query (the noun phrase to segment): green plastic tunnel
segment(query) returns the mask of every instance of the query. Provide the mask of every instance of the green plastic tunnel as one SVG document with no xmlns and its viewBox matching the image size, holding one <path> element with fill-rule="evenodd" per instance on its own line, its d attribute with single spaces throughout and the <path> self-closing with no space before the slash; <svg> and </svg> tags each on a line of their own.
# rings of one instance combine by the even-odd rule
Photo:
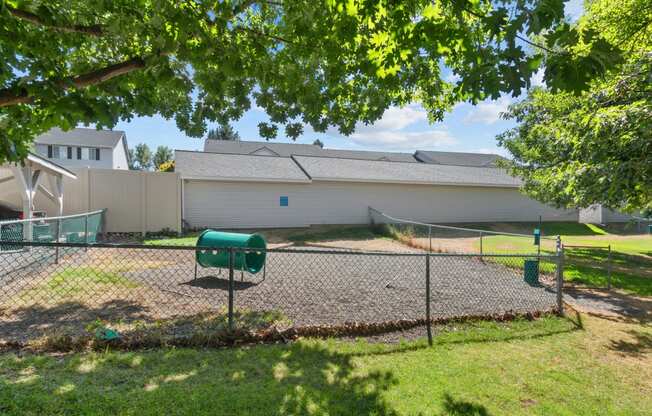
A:
<svg viewBox="0 0 652 416">
<path fill-rule="evenodd" d="M 196 245 L 197 249 L 196 254 L 196 261 L 203 267 L 210 267 L 229 268 L 229 253 L 225 250 L 212 250 L 207 248 L 229 248 L 227 247 L 253 249 L 245 251 L 236 251 L 234 254 L 234 270 L 243 270 L 253 274 L 261 270 L 265 264 L 266 254 L 266 241 L 260 234 L 247 234 L 223 232 L 211 230 L 205 230 L 198 238 Z M 207 247 L 203 251 L 201 247 Z"/>
</svg>

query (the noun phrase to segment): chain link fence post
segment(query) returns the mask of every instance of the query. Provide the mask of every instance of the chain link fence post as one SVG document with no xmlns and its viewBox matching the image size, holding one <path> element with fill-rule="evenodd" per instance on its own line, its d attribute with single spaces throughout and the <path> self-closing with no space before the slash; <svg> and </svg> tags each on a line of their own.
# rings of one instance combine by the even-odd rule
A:
<svg viewBox="0 0 652 416">
<path fill-rule="evenodd" d="M 483 252 L 483 234 L 481 231 L 479 234 L 480 249 L 480 253 L 482 256 Z"/>
<path fill-rule="evenodd" d="M 611 244 L 609 244 L 608 247 L 607 269 L 608 274 L 607 289 L 611 291 L 612 285 L 612 255 Z"/>
<path fill-rule="evenodd" d="M 84 251 L 87 251 L 88 249 L 87 244 L 88 246 L 88 214 L 87 214 L 83 217 L 85 218 L 84 225 L 84 240 L 86 247 L 85 245 Z"/>
<path fill-rule="evenodd" d="M 229 331 L 233 332 L 234 326 L 233 318 L 234 300 L 234 265 L 235 261 L 234 256 L 234 249 L 230 246 L 228 250 L 229 256 L 229 271 L 228 294 L 228 325 Z"/>
<path fill-rule="evenodd" d="M 433 345 L 432 331 L 431 326 L 431 298 L 430 265 L 430 253 L 427 253 L 426 256 L 426 321 L 428 342 L 429 346 Z"/>
<path fill-rule="evenodd" d="M 563 245 L 561 242 L 561 237 L 557 235 L 557 240 L 556 244 L 557 248 L 557 259 L 556 282 L 557 308 L 560 315 L 564 315 L 563 304 L 563 285 L 564 249 Z"/>
<path fill-rule="evenodd" d="M 61 226 L 61 218 L 57 219 L 55 229 L 56 229 L 55 236 L 55 242 L 58 243 L 60 242 Z M 55 248 L 55 264 L 59 264 L 59 247 L 58 244 Z"/>
</svg>

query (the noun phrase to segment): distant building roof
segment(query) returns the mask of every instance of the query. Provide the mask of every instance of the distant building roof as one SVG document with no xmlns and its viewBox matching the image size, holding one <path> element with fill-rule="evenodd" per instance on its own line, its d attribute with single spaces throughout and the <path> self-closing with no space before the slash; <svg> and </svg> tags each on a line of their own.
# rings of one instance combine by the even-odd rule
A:
<svg viewBox="0 0 652 416">
<path fill-rule="evenodd" d="M 503 187 L 517 187 L 521 184 L 520 180 L 509 175 L 504 170 L 491 167 L 477 167 L 441 165 L 422 163 L 409 163 L 374 161 L 336 158 L 329 158 L 302 156 L 294 156 L 293 158 L 314 181 L 376 182 L 383 183 L 396 183 L 442 185 L 490 186 Z"/>
<path fill-rule="evenodd" d="M 125 131 L 99 130 L 88 128 L 76 128 L 65 132 L 58 128 L 54 128 L 35 138 L 35 143 L 51 145 L 95 147 L 104 148 L 114 148 L 125 135 Z"/>
<path fill-rule="evenodd" d="M 312 156 L 359 159 L 368 160 L 379 160 L 416 163 L 417 161 L 411 153 L 387 152 L 367 151 L 336 149 L 324 149 L 318 146 L 309 144 L 242 141 L 207 140 L 204 145 L 204 151 L 209 152 L 231 154 L 280 156 L 287 157 L 295 155 L 306 156 Z"/>
<path fill-rule="evenodd" d="M 469 153 L 461 152 L 451 152 L 427 151 L 417 150 L 415 154 L 415 158 L 420 161 L 426 163 L 444 165 L 450 165 L 474 167 L 486 167 L 495 166 L 497 160 L 505 159 L 498 155 L 492 154 Z"/>
<path fill-rule="evenodd" d="M 328 157 L 300 156 L 283 157 L 275 156 L 228 154 L 177 150 L 175 154 L 176 162 L 175 170 L 185 179 L 260 182 L 300 182 L 323 181 L 392 183 L 435 185 L 488 186 L 503 187 L 518 187 L 521 183 L 518 179 L 511 176 L 501 169 L 490 167 L 470 167 L 417 163 L 395 162 Z"/>
<path fill-rule="evenodd" d="M 232 181 L 267 182 L 310 182 L 310 180 L 296 163 L 290 157 L 280 157 L 253 155 L 224 154 L 175 150 L 175 170 L 185 179 Z"/>
</svg>

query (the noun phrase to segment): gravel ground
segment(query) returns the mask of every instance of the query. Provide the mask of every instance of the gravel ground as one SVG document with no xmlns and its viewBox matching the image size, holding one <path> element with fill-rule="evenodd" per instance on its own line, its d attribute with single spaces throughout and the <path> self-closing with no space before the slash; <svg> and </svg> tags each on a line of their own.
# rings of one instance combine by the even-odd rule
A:
<svg viewBox="0 0 652 416">
<path fill-rule="evenodd" d="M 235 307 L 259 311 L 268 310 L 279 310 L 296 325 L 325 325 L 352 322 L 374 323 L 394 320 L 423 318 L 425 314 L 425 257 L 405 255 L 393 256 L 331 253 L 319 254 L 285 252 L 281 253 L 269 253 L 265 276 L 244 274 L 242 282 L 237 272 Z M 431 256 L 431 308 L 433 317 L 450 317 L 547 310 L 555 306 L 556 294 L 543 286 L 530 286 L 523 281 L 521 269 L 511 268 L 470 257 Z M 173 291 L 186 298 L 200 299 L 214 306 L 226 305 L 228 282 L 226 273 L 217 274 L 217 269 L 200 269 L 200 278 L 194 281 L 192 268 L 181 269 L 176 265 L 169 269 L 142 270 L 127 273 L 128 277 L 145 285 Z M 161 275 L 167 276 L 162 282 Z"/>
<path fill-rule="evenodd" d="M 166 250 L 91 249 L 86 253 L 70 256 L 58 265 L 51 265 L 37 273 L 39 278 L 29 277 L 30 281 L 44 281 L 53 274 L 65 269 L 115 271 L 132 282 L 132 286 L 120 287 L 97 281 L 73 280 L 67 288 L 68 281 L 61 283 L 64 297 L 41 293 L 38 301 L 20 305 L 0 306 L 0 341 L 31 338 L 62 327 L 82 330 L 85 325 L 97 318 L 113 321 L 152 320 L 224 310 L 228 302 L 228 275 L 226 270 L 199 268 L 199 279 L 194 279 L 194 251 Z M 266 270 L 254 275 L 236 272 L 235 308 L 251 311 L 280 311 L 292 325 L 339 325 L 350 322 L 369 323 L 425 318 L 425 291 L 426 257 L 407 254 L 397 255 L 342 253 L 335 250 L 319 253 L 296 252 L 296 248 L 281 252 L 268 253 Z M 548 310 L 555 306 L 556 294 L 544 286 L 530 286 L 523 281 L 522 268 L 481 261 L 476 257 L 432 256 L 430 260 L 431 280 L 431 308 L 433 318 Z M 423 336 L 423 330 L 413 330 L 405 334 Z"/>
</svg>

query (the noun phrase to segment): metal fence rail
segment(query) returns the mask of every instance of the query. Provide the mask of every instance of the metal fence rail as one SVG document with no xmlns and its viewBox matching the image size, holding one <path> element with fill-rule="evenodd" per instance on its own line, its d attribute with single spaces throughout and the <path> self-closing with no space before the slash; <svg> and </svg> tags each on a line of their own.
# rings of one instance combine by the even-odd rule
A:
<svg viewBox="0 0 652 416">
<path fill-rule="evenodd" d="M 173 336 L 190 336 L 197 331 L 212 331 L 217 327 L 233 332 L 281 328 L 358 327 L 421 325 L 442 319 L 561 311 L 561 256 L 509 254 L 390 253 L 301 249 L 268 249 L 265 270 L 253 275 L 234 267 L 233 259 L 225 269 L 201 268 L 195 278 L 195 248 L 184 246 L 150 246 L 134 244 L 81 244 L 45 242 L 17 243 L 32 249 L 0 257 L 0 301 L 0 340 L 30 340 L 50 333 L 82 334 L 90 323 L 100 321 L 127 332 L 137 327 L 158 322 L 175 322 L 165 330 L 174 332 Z M 60 250 L 64 253 L 59 262 L 47 261 L 34 268 L 20 268 L 21 264 L 29 263 L 38 252 Z M 252 252 L 239 248 L 201 248 L 207 250 L 226 252 L 232 258 Z M 524 266 L 527 261 L 536 263 L 538 273 L 534 281 L 524 276 Z"/>
<path fill-rule="evenodd" d="M 519 246 L 524 242 L 533 242 L 533 234 L 512 233 L 437 224 L 430 224 L 412 220 L 393 217 L 372 207 L 368 207 L 371 225 L 387 227 L 387 231 L 395 237 L 402 240 L 409 245 L 432 252 L 436 251 L 455 252 L 478 252 L 483 255 L 486 251 L 485 245 L 486 237 L 507 237 L 519 242 Z M 558 238 L 557 236 L 545 236 L 540 236 L 541 244 L 532 246 L 533 252 L 540 253 L 542 245 L 544 249 L 550 252 L 555 252 Z M 464 240 L 471 240 L 473 246 L 467 247 Z"/>
<path fill-rule="evenodd" d="M 23 241 L 46 242 L 93 243 L 97 241 L 102 230 L 106 209 L 89 212 L 64 216 L 37 218 L 18 220 L 0 221 L 0 251 L 9 251 L 18 249 L 23 247 L 11 243 Z"/>
</svg>

